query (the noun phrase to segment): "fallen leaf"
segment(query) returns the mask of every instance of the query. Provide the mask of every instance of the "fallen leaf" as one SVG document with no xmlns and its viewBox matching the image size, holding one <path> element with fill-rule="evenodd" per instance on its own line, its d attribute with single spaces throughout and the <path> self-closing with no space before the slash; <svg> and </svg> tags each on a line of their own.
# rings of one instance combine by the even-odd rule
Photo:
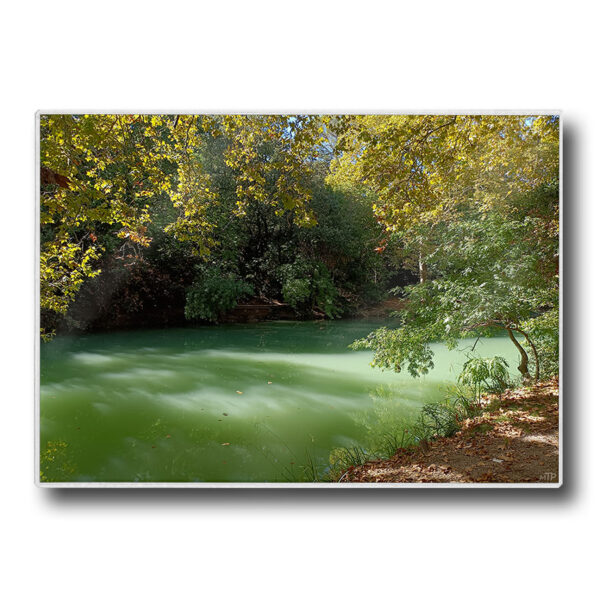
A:
<svg viewBox="0 0 600 600">
<path fill-rule="evenodd" d="M 235 392 L 238 394 L 243 394 L 243 392 L 238 390 Z"/>
<path fill-rule="evenodd" d="M 220 444 L 223 446 L 228 446 L 231 444 L 227 442 L 225 443 Z"/>
</svg>

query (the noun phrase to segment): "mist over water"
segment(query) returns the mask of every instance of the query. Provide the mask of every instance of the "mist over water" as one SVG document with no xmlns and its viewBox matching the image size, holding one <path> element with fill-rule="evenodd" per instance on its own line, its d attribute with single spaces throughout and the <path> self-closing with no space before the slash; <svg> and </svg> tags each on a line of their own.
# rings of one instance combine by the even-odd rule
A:
<svg viewBox="0 0 600 600">
<path fill-rule="evenodd" d="M 52 481 L 167 482 L 291 481 L 297 478 L 303 464 L 311 461 L 325 470 L 332 448 L 368 444 L 376 434 L 398 420 L 415 418 L 424 403 L 442 401 L 447 386 L 456 380 L 474 340 L 462 340 L 457 350 L 449 351 L 442 345 L 434 345 L 436 367 L 428 376 L 418 379 L 369 367 L 370 351 L 351 352 L 346 346 L 383 324 L 371 321 L 332 321 L 324 322 L 284 322 L 112 333 L 58 338 L 41 346 L 41 382 L 40 415 L 42 471 Z M 480 339 L 475 348 L 480 356 L 504 355 L 516 374 L 516 354 L 508 338 Z"/>
</svg>

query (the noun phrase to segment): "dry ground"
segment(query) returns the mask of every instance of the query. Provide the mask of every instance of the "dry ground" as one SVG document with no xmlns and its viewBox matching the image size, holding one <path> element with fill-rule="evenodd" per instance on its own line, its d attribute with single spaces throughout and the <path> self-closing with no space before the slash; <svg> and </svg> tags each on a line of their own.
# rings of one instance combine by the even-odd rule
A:
<svg viewBox="0 0 600 600">
<path fill-rule="evenodd" d="M 487 398 L 488 405 L 483 414 L 463 422 L 461 430 L 454 437 L 438 439 L 417 448 L 399 450 L 392 459 L 370 462 L 350 470 L 342 480 L 353 482 L 487 482 L 516 483 L 527 482 L 556 483 L 558 479 L 559 457 L 559 438 L 558 381 L 554 379 L 525 389 L 511 390 L 498 397 Z"/>
</svg>

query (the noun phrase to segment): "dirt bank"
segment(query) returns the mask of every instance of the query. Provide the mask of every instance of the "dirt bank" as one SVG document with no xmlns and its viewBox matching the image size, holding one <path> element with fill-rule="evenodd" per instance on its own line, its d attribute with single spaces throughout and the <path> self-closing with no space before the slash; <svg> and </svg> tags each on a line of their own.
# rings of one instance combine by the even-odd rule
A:
<svg viewBox="0 0 600 600">
<path fill-rule="evenodd" d="M 418 448 L 400 450 L 391 459 L 370 462 L 350 470 L 342 480 L 353 482 L 446 482 L 555 483 L 559 481 L 559 428 L 558 383 L 555 379 L 526 389 L 508 391 L 501 396 L 490 398 L 489 403 L 482 415 L 463 422 L 461 430 L 454 437 L 439 439 Z"/>
</svg>

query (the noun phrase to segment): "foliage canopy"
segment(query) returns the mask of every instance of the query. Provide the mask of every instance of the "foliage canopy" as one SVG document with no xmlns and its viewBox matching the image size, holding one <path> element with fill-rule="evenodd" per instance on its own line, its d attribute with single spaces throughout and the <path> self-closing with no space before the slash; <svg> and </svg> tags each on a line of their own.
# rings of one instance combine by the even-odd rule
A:
<svg viewBox="0 0 600 600">
<path fill-rule="evenodd" d="M 44 331 L 49 334 L 57 323 L 86 326 L 92 299 L 100 297 L 103 285 L 121 286 L 105 295 L 114 312 L 116 301 L 129 303 L 128 314 L 153 306 L 156 311 L 176 309 L 189 318 L 213 321 L 242 298 L 252 295 L 287 303 L 302 315 L 341 316 L 382 298 L 392 281 L 402 298 L 401 327 L 379 329 L 354 346 L 374 350 L 374 365 L 422 374 L 432 367 L 431 341 L 442 340 L 453 346 L 460 337 L 505 331 L 519 352 L 521 374 L 529 378 L 530 361 L 535 364 L 535 377 L 557 371 L 558 333 L 559 118 L 551 116 L 443 115 L 42 115 L 41 120 L 41 231 L 40 286 Z M 168 291 L 158 300 L 157 287 Z"/>
</svg>

